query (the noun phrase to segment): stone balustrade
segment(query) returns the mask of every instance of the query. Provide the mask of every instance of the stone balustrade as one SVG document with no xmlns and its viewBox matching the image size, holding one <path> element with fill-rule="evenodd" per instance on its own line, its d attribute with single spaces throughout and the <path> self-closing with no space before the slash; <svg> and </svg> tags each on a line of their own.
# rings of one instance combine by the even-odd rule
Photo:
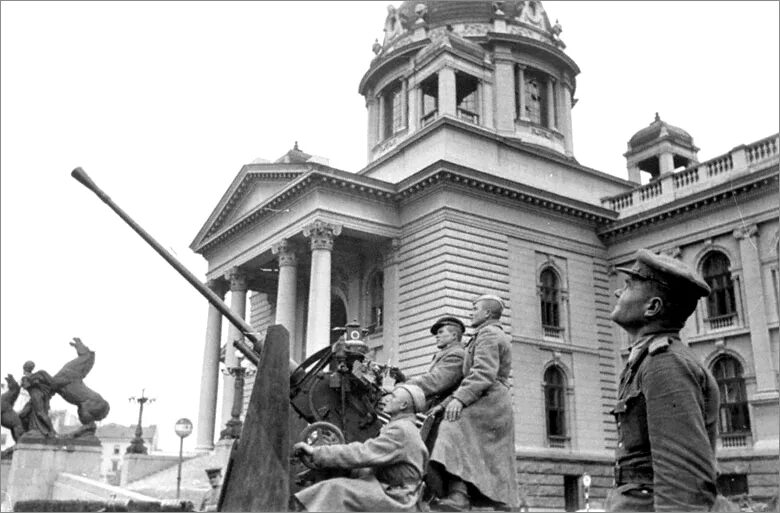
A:
<svg viewBox="0 0 780 513">
<path fill-rule="evenodd" d="M 728 153 L 698 164 L 694 164 L 683 170 L 662 175 L 658 179 L 627 192 L 618 195 L 602 198 L 602 206 L 619 212 L 624 217 L 677 199 L 700 191 L 730 180 L 738 175 L 751 172 L 763 167 L 767 162 L 780 160 L 780 137 L 776 134 L 750 144 L 738 146 Z"/>
</svg>

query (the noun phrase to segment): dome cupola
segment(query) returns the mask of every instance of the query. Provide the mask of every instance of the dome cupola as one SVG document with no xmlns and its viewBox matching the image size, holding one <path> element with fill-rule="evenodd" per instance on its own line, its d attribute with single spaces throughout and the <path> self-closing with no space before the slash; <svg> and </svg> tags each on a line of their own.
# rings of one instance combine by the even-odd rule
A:
<svg viewBox="0 0 780 513">
<path fill-rule="evenodd" d="M 698 162 L 697 155 L 699 148 L 694 145 L 692 136 L 685 130 L 667 123 L 656 112 L 654 120 L 651 124 L 635 133 L 628 142 L 628 149 L 624 155 L 627 160 L 629 179 L 637 183 L 641 183 L 641 171 L 650 174 L 650 180 L 658 179 L 662 175 Z"/>
<path fill-rule="evenodd" d="M 373 43 L 374 57 L 358 88 L 368 107 L 368 155 L 371 162 L 397 146 L 404 140 L 442 118 L 461 121 L 500 135 L 572 157 L 571 110 L 579 67 L 562 51 L 566 47 L 560 38 L 562 27 L 558 22 L 552 23 L 539 0 L 477 1 L 413 0 L 388 6 L 383 41 Z"/>
</svg>

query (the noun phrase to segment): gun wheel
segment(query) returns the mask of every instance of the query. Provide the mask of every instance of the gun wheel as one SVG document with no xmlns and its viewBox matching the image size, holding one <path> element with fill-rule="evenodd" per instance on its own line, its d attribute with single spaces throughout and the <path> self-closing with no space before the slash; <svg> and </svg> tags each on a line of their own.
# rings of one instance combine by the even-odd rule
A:
<svg viewBox="0 0 780 513">
<path fill-rule="evenodd" d="M 321 446 L 341 444 L 345 444 L 345 438 L 341 430 L 333 424 L 328 422 L 320 421 L 311 424 L 302 430 L 300 436 L 300 440 L 312 446 Z M 300 458 L 306 467 L 313 469 L 315 467 L 310 457 L 303 455 Z"/>
</svg>

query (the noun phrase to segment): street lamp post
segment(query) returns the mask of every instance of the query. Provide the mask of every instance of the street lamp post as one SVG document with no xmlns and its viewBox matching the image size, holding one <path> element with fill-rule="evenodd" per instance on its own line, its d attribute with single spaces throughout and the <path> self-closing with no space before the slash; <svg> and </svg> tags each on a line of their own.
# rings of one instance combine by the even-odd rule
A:
<svg viewBox="0 0 780 513">
<path fill-rule="evenodd" d="M 139 405 L 139 412 L 138 423 L 135 432 L 135 436 L 126 450 L 126 453 L 131 454 L 147 454 L 148 451 L 144 444 L 142 436 L 142 419 L 144 404 L 154 402 L 156 399 L 143 396 L 146 389 L 142 389 L 142 393 L 140 397 L 131 397 L 127 400 L 131 402 L 137 402 Z"/>
<path fill-rule="evenodd" d="M 180 438 L 180 448 L 178 465 L 177 482 L 176 497 L 178 500 L 180 496 L 181 478 L 183 455 L 183 439 L 190 435 L 193 429 L 192 422 L 186 418 L 180 418 L 175 425 L 175 432 Z"/>
<path fill-rule="evenodd" d="M 227 421 L 225 427 L 220 434 L 220 440 L 229 439 L 239 439 L 242 427 L 242 422 L 240 419 L 243 403 L 243 392 L 245 377 L 253 376 L 257 370 L 247 368 L 248 363 L 244 360 L 242 352 L 236 351 L 237 365 L 234 367 L 227 367 L 222 370 L 223 374 L 234 376 L 234 398 L 231 413 L 231 419 Z"/>
</svg>

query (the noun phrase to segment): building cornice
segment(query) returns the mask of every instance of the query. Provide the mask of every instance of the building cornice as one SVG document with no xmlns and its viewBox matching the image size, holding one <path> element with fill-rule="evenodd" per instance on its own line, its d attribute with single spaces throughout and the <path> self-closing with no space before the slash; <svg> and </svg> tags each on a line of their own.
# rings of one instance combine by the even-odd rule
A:
<svg viewBox="0 0 780 513">
<path fill-rule="evenodd" d="M 778 170 L 776 166 L 772 166 L 763 170 L 747 174 L 730 181 L 682 198 L 677 200 L 616 221 L 598 230 L 597 234 L 603 240 L 614 241 L 631 235 L 637 230 L 649 225 L 660 225 L 673 219 L 677 222 L 682 217 L 693 215 L 700 215 L 708 210 L 720 208 L 727 201 L 738 198 L 745 199 L 777 191 L 778 183 Z"/>
<path fill-rule="evenodd" d="M 601 171 L 582 165 L 575 160 L 552 150 L 513 138 L 499 135 L 492 130 L 472 124 L 450 116 L 443 115 L 427 126 L 417 131 L 409 137 L 402 140 L 392 149 L 356 173 L 363 176 L 407 149 L 418 141 L 430 135 L 442 126 L 453 128 L 487 139 L 536 157 L 552 161 L 601 179 L 625 186 L 627 192 L 636 187 L 635 183 Z"/>
</svg>

